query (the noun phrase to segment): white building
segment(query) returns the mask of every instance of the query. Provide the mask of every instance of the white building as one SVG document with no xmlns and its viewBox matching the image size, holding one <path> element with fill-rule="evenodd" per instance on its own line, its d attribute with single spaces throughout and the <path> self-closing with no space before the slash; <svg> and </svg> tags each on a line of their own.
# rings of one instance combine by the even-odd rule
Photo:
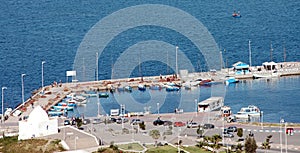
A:
<svg viewBox="0 0 300 153">
<path fill-rule="evenodd" d="M 30 114 L 27 120 L 19 121 L 19 135 L 18 139 L 20 140 L 29 139 L 35 137 L 40 137 L 58 133 L 58 122 L 57 118 L 49 118 L 45 110 L 43 110 L 40 106 L 36 106 L 32 112 Z"/>
</svg>

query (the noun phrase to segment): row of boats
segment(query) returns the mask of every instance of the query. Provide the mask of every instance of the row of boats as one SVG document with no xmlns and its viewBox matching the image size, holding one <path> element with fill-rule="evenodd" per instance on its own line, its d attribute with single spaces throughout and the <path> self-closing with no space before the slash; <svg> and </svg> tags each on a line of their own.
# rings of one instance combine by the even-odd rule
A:
<svg viewBox="0 0 300 153">
<path fill-rule="evenodd" d="M 190 90 L 199 86 L 210 86 L 214 84 L 219 84 L 223 82 L 216 82 L 212 80 L 208 79 L 203 80 L 201 79 L 196 79 L 198 80 L 188 81 L 184 82 L 186 83 L 181 84 L 177 84 L 173 82 L 169 82 L 165 84 L 158 84 L 160 83 L 150 85 L 149 87 L 146 86 L 145 84 L 138 84 L 137 89 L 141 91 L 146 91 L 147 89 L 148 88 L 151 90 L 162 90 L 164 89 L 169 92 L 174 91 L 178 91 L 182 88 L 187 89 L 185 90 Z M 132 86 L 128 85 L 118 85 L 116 88 L 112 86 L 110 88 L 110 92 L 112 92 L 112 93 L 116 91 L 121 92 L 126 91 L 128 92 L 132 92 L 133 88 Z M 240 82 L 238 81 L 240 80 L 233 78 L 235 77 L 228 77 L 227 79 L 226 77 L 225 83 L 226 85 L 236 83 Z"/>
</svg>

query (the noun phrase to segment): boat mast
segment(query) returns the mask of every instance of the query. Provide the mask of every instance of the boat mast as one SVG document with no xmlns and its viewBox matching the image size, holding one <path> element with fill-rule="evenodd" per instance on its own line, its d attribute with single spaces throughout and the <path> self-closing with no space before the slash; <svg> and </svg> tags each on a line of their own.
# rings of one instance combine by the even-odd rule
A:
<svg viewBox="0 0 300 153">
<path fill-rule="evenodd" d="M 114 67 L 113 60 L 112 53 L 110 54 L 111 58 L 111 79 L 113 79 L 114 71 Z"/>
<path fill-rule="evenodd" d="M 168 49 L 167 52 L 167 74 L 169 74 L 169 60 Z"/>
<path fill-rule="evenodd" d="M 177 52 L 178 54 L 178 48 L 180 47 L 176 46 L 176 62 L 175 60 L 176 64 L 176 76 L 178 76 L 178 57 Z"/>
<path fill-rule="evenodd" d="M 270 61 L 274 60 L 272 58 L 273 47 L 272 49 L 272 43 L 271 41 L 270 48 Z"/>
<path fill-rule="evenodd" d="M 283 53 L 284 62 L 286 62 L 286 53 L 285 42 L 283 47 L 284 55 Z"/>
<path fill-rule="evenodd" d="M 223 59 L 222 55 L 222 51 L 220 49 L 220 57 L 221 69 L 222 71 L 223 65 L 223 60 L 222 57 Z"/>
<path fill-rule="evenodd" d="M 252 65 L 251 52 L 251 41 L 249 39 L 249 64 L 250 68 Z"/>
<path fill-rule="evenodd" d="M 139 50 L 139 62 L 138 60 L 139 64 L 139 73 L 140 77 L 143 77 L 141 67 L 141 61 L 140 60 L 141 54 Z"/>
</svg>

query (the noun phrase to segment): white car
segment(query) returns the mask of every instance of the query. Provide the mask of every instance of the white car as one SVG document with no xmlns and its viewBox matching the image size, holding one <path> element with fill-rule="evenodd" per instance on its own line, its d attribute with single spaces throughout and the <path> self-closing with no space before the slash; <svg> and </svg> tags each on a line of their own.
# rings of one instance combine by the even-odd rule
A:
<svg viewBox="0 0 300 153">
<path fill-rule="evenodd" d="M 93 119 L 92 123 L 94 124 L 98 124 L 102 123 L 101 119 L 100 118 L 97 118 Z"/>
<path fill-rule="evenodd" d="M 187 124 L 187 128 L 195 128 L 199 127 L 199 124 L 195 122 L 191 122 Z"/>
</svg>

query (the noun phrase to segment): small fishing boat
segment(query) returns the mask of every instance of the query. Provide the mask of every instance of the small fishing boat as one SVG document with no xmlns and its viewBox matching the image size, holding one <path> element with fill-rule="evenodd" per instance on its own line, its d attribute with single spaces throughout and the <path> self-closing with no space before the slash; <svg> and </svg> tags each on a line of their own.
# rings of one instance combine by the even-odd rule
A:
<svg viewBox="0 0 300 153">
<path fill-rule="evenodd" d="M 124 89 L 124 90 L 128 92 L 132 92 L 132 87 L 128 85 L 129 86 L 125 86 Z"/>
<path fill-rule="evenodd" d="M 143 84 L 139 84 L 138 86 L 138 90 L 143 91 L 147 90 L 146 89 L 146 86 Z"/>
<path fill-rule="evenodd" d="M 237 12 L 233 11 L 235 12 L 232 14 L 232 17 L 236 18 L 240 18 L 241 16 L 240 12 L 239 11 Z"/>
<path fill-rule="evenodd" d="M 97 97 L 97 93 L 94 91 L 87 91 L 81 94 L 81 95 L 85 97 Z"/>
<path fill-rule="evenodd" d="M 181 89 L 179 87 L 175 86 L 166 86 L 166 91 L 170 92 L 171 91 L 179 91 Z"/>
<path fill-rule="evenodd" d="M 161 86 L 157 84 L 154 84 L 149 87 L 151 90 L 161 90 L 163 88 Z"/>
<path fill-rule="evenodd" d="M 228 77 L 225 82 L 226 85 L 233 84 L 234 83 L 238 83 L 240 81 L 234 77 Z"/>
<path fill-rule="evenodd" d="M 48 115 L 51 116 L 59 116 L 63 115 L 63 111 L 58 111 L 52 110 L 54 111 L 48 111 Z"/>
<path fill-rule="evenodd" d="M 109 97 L 109 94 L 107 93 L 99 93 L 99 98 L 105 98 Z"/>
</svg>

